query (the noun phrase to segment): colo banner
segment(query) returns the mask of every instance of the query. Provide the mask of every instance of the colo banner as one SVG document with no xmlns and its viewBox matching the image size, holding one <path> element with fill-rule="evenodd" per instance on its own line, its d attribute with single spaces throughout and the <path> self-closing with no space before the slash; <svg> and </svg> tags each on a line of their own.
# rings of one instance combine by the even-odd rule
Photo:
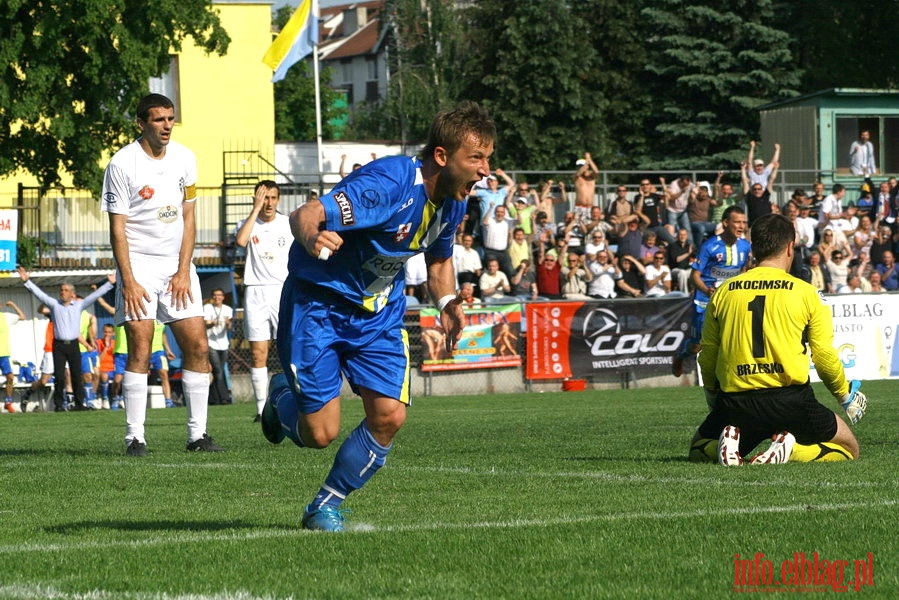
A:
<svg viewBox="0 0 899 600">
<path fill-rule="evenodd" d="M 593 374 L 626 371 L 642 375 L 657 375 L 670 373 L 673 357 L 688 336 L 692 313 L 692 300 L 688 298 L 655 299 L 641 298 L 591 302 L 527 303 L 528 342 L 527 379 L 544 379 L 585 378 Z"/>
<path fill-rule="evenodd" d="M 431 307 L 420 310 L 420 323 L 424 354 L 421 370 L 425 372 L 520 366 L 522 361 L 518 349 L 518 341 L 521 334 L 521 304 L 511 304 L 509 305 L 484 305 L 478 308 L 465 308 L 464 311 L 467 322 L 455 351 L 450 357 L 445 350 L 445 335 L 439 326 L 439 312 Z"/>
<path fill-rule="evenodd" d="M 899 294 L 843 294 L 826 296 L 833 316 L 834 336 L 834 345 L 843 364 L 847 378 L 865 380 L 884 379 L 899 376 L 899 349 L 896 342 L 897 329 L 899 329 Z M 811 377 L 813 381 L 821 381 L 811 364 Z"/>
</svg>

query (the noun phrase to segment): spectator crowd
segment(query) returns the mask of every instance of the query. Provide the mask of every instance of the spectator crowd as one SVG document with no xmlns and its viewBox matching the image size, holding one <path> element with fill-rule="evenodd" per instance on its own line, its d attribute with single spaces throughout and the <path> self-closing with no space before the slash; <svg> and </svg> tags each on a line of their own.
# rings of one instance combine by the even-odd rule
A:
<svg viewBox="0 0 899 600">
<path fill-rule="evenodd" d="M 780 148 L 776 143 L 769 163 L 758 157 L 755 142 L 751 142 L 746 160 L 740 165 L 739 191 L 719 173 L 715 182 L 695 181 L 687 174 L 670 181 L 642 177 L 634 190 L 625 183 L 616 186 L 612 199 L 596 194 L 598 169 L 588 152 L 576 163 L 571 207 L 565 182 L 549 180 L 536 183 L 514 180 L 500 168 L 471 191 L 466 218 L 458 230 L 454 258 L 458 286 L 472 302 L 493 303 L 555 299 L 597 299 L 650 297 L 690 294 L 692 265 L 704 241 L 722 232 L 721 220 L 725 209 L 736 204 L 746 212 L 750 239 L 752 222 L 764 215 L 779 212 L 790 218 L 796 226 L 796 249 L 792 273 L 827 293 L 879 292 L 899 289 L 899 272 L 894 264 L 899 238 L 899 187 L 894 177 L 876 183 L 868 173 L 859 189 L 852 190 L 835 183 L 828 192 L 820 181 L 809 190 L 795 189 L 785 203 L 775 201 L 774 185 L 778 175 Z M 431 302 L 415 265 L 407 265 L 406 290 L 410 304 Z"/>
</svg>

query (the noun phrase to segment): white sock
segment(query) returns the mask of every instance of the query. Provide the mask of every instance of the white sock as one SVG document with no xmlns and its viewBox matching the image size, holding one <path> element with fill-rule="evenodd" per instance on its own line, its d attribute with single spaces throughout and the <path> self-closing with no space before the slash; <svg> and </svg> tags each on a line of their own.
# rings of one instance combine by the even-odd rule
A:
<svg viewBox="0 0 899 600">
<path fill-rule="evenodd" d="M 125 443 L 127 444 L 133 439 L 137 439 L 140 443 L 145 443 L 145 434 L 144 425 L 146 417 L 148 398 L 147 394 L 148 386 L 147 374 L 125 371 L 122 383 L 122 392 L 124 396 L 126 419 L 126 428 Z"/>
<path fill-rule="evenodd" d="M 268 395 L 268 386 L 269 380 L 267 367 L 252 367 L 250 371 L 251 375 L 251 381 L 256 401 L 256 415 L 261 414 Z"/>
<path fill-rule="evenodd" d="M 182 373 L 182 384 L 188 416 L 187 427 L 189 444 L 203 437 L 206 432 L 210 378 L 209 374 L 192 371 L 184 369 Z"/>
</svg>

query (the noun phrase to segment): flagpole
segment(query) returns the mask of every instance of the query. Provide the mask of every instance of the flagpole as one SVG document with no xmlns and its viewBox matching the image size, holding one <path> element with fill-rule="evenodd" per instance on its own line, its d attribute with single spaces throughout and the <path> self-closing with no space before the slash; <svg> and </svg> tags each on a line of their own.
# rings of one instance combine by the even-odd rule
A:
<svg viewBox="0 0 899 600">
<path fill-rule="evenodd" d="M 313 24 L 316 39 L 316 43 L 313 48 L 313 71 L 315 102 L 316 128 L 316 143 L 317 165 L 319 176 L 319 189 L 321 186 L 323 175 L 322 136 L 321 103 L 320 93 L 319 66 L 318 39 L 319 35 L 318 22 Z M 319 15 L 318 4 L 318 0 L 312 0 L 312 15 L 316 17 Z M 324 191 L 320 189 L 317 191 L 321 192 Z"/>
</svg>

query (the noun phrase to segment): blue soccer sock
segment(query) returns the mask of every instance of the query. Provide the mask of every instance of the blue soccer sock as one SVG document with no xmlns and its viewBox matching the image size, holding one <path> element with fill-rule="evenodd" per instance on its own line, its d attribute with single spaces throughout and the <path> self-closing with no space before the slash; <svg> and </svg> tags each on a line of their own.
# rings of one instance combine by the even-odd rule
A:
<svg viewBox="0 0 899 600">
<path fill-rule="evenodd" d="M 86 383 L 83 385 L 84 393 L 84 401 L 89 402 L 94 401 L 95 397 L 93 386 L 91 383 Z"/>
<path fill-rule="evenodd" d="M 367 426 L 367 422 L 363 420 L 344 441 L 337 453 L 332 468 L 325 481 L 312 503 L 316 507 L 327 505 L 337 508 L 350 492 L 360 488 L 384 465 L 391 446 L 385 447 L 379 444 L 373 437 Z"/>
<path fill-rule="evenodd" d="M 109 381 L 100 381 L 100 390 L 101 398 L 105 400 L 109 400 Z"/>
</svg>

